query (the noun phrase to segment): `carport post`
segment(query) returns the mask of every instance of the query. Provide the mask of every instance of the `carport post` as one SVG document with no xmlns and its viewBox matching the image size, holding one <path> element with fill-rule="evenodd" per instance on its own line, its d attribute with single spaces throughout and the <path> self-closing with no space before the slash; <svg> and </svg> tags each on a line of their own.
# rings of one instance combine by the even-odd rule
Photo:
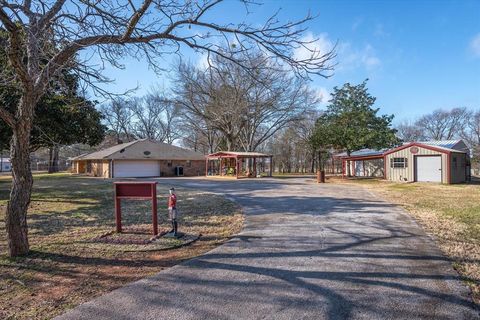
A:
<svg viewBox="0 0 480 320">
<path fill-rule="evenodd" d="M 236 165 L 236 179 L 238 179 L 239 178 L 240 164 L 238 157 L 239 156 L 235 157 Z"/>
<path fill-rule="evenodd" d="M 118 233 L 122 232 L 121 215 L 121 199 L 115 196 L 115 212 L 116 228 L 116 232 Z"/>
<path fill-rule="evenodd" d="M 158 234 L 158 226 L 157 207 L 157 201 L 156 188 L 156 184 L 152 184 L 152 218 L 153 230 L 153 234 L 156 235 Z"/>
<path fill-rule="evenodd" d="M 268 157 L 270 158 L 270 162 L 269 175 L 271 178 L 273 174 L 273 158 L 272 156 Z"/>
</svg>

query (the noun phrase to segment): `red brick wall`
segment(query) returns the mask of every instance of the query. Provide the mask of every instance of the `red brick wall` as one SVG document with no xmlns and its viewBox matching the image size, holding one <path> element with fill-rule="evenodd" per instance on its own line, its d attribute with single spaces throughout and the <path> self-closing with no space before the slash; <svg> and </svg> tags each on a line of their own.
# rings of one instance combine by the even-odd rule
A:
<svg viewBox="0 0 480 320">
<path fill-rule="evenodd" d="M 172 161 L 161 160 L 160 165 L 161 175 L 166 177 L 171 176 L 175 176 L 175 168 L 178 166 L 182 166 L 184 170 L 184 176 L 200 176 L 205 175 L 205 161 L 201 160 L 196 160 L 190 161 L 190 165 L 186 160 L 170 160 Z"/>
</svg>

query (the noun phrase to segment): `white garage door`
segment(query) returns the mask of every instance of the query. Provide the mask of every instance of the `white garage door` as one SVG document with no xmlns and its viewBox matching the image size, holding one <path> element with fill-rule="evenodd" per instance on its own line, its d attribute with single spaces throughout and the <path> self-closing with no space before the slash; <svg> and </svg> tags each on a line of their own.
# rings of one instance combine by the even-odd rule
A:
<svg viewBox="0 0 480 320">
<path fill-rule="evenodd" d="M 160 176 L 160 166 L 158 161 L 147 161 L 125 160 L 118 160 L 114 162 L 114 177 L 156 177 Z"/>
<path fill-rule="evenodd" d="M 417 181 L 422 182 L 442 182 L 442 175 L 441 156 L 416 156 L 416 173 Z"/>
</svg>

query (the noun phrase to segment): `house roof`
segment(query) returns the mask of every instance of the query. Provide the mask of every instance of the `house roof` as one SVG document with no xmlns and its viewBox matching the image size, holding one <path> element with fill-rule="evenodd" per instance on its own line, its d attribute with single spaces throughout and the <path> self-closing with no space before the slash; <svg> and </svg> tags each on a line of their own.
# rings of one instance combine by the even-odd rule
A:
<svg viewBox="0 0 480 320">
<path fill-rule="evenodd" d="M 80 155 L 68 158 L 67 160 L 72 161 L 79 159 L 89 154 L 90 153 L 82 153 L 84 154 L 80 154 Z"/>
<path fill-rule="evenodd" d="M 101 160 L 105 159 L 122 160 L 120 159 L 129 160 L 149 160 L 147 159 L 156 160 L 205 160 L 205 156 L 202 154 L 166 143 L 152 141 L 147 139 L 142 139 L 126 143 L 121 144 L 95 152 L 79 157 L 73 160 Z"/>
<path fill-rule="evenodd" d="M 111 147 L 94 152 L 85 155 L 78 158 L 77 160 L 92 160 L 103 159 L 107 159 L 113 154 L 131 146 L 141 141 L 145 141 L 145 139 L 141 139 L 143 140 L 136 140 L 126 143 L 119 144 Z"/>
<path fill-rule="evenodd" d="M 235 157 L 246 158 L 251 157 L 249 158 L 258 157 L 271 157 L 271 155 L 257 152 L 244 152 L 224 151 L 221 151 L 208 155 L 208 158 L 222 157 Z"/>
</svg>

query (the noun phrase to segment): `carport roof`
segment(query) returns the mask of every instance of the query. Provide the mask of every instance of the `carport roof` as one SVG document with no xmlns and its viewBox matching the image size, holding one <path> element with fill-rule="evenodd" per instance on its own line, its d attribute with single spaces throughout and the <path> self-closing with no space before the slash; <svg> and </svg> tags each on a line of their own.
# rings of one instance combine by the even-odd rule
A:
<svg viewBox="0 0 480 320">
<path fill-rule="evenodd" d="M 272 155 L 260 153 L 258 152 L 244 152 L 224 151 L 220 151 L 218 152 L 207 155 L 209 156 L 206 157 L 211 158 L 225 157 L 238 158 L 264 158 L 271 157 Z"/>
<path fill-rule="evenodd" d="M 351 152 L 350 157 L 367 157 L 382 156 L 386 149 L 377 150 L 373 149 L 362 149 L 357 151 Z M 344 152 L 337 154 L 336 157 L 344 158 L 348 157 L 346 152 Z"/>
</svg>

